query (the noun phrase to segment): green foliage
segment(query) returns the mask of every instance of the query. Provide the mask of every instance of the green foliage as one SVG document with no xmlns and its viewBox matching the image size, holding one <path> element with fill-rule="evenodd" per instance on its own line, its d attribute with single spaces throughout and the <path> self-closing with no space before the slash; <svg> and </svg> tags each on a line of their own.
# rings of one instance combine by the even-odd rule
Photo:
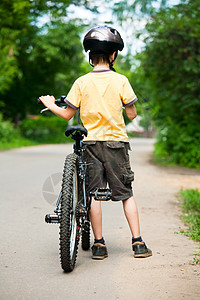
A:
<svg viewBox="0 0 200 300">
<path fill-rule="evenodd" d="M 63 94 L 67 94 L 68 91 L 75 79 L 82 74 L 81 65 L 84 58 L 82 52 L 82 47 L 79 35 L 81 28 L 69 21 L 67 24 L 58 21 L 46 27 L 46 32 L 38 34 L 33 33 L 26 39 L 21 41 L 21 49 L 17 58 L 18 62 L 18 65 L 22 71 L 22 76 L 15 78 L 7 92 L 2 95 L 2 99 L 4 103 L 4 107 L 2 110 L 5 116 L 14 119 L 18 113 L 23 117 L 28 113 L 37 113 L 38 109 L 36 104 L 36 100 L 40 95 L 51 94 L 58 98 Z"/>
<path fill-rule="evenodd" d="M 45 93 L 65 94 L 70 88 L 75 79 L 81 74 L 81 65 L 83 61 L 82 46 L 79 35 L 82 30 L 82 27 L 77 25 L 72 22 L 65 23 L 60 21 L 52 22 L 51 25 L 46 27 L 47 32 L 43 35 L 42 33 L 35 38 L 33 48 L 30 54 L 30 62 L 28 67 L 30 73 L 30 67 L 37 79 L 35 83 L 39 96 L 42 92 Z"/>
<path fill-rule="evenodd" d="M 181 190 L 180 193 L 181 205 L 183 213 L 182 218 L 185 223 L 189 226 L 188 230 L 187 230 L 183 232 L 194 240 L 199 241 L 200 241 L 200 192 L 196 189 L 190 189 L 186 190 Z"/>
<path fill-rule="evenodd" d="M 38 96 L 46 94 L 52 94 L 59 98 L 61 94 L 66 94 L 76 78 L 83 74 L 85 67 L 82 68 L 84 57 L 80 40 L 80 36 L 85 25 L 81 25 L 80 20 L 70 20 L 69 17 L 65 18 L 68 14 L 68 8 L 71 4 L 76 5 L 84 5 L 90 9 L 95 10 L 94 3 L 85 0 L 77 1 L 66 0 L 52 1 L 47 1 L 43 0 L 37 1 L 16 0 L 10 1 L 2 0 L 0 3 L 0 65 L 1 72 L 0 77 L 0 107 L 4 117 L 16 121 L 16 119 L 23 118 L 28 114 L 33 114 L 38 112 L 38 108 L 35 104 Z M 40 17 L 46 18 L 46 22 L 41 28 Z"/>
<path fill-rule="evenodd" d="M 182 203 L 182 206 L 184 213 L 191 213 L 189 212 L 196 213 L 194 212 L 200 213 L 200 191 L 199 193 L 198 189 L 190 189 L 186 190 L 181 190 L 180 193 L 181 197 L 184 199 Z"/>
<path fill-rule="evenodd" d="M 3 117 L 1 113 L 0 115 L 0 142 L 3 144 L 10 142 L 19 137 L 19 132 L 18 130 L 14 128 L 13 124 L 9 121 L 7 120 L 3 120 Z"/>
<path fill-rule="evenodd" d="M 195 254 L 194 253 L 193 263 L 195 264 L 199 264 L 200 262 L 200 252 Z M 196 273 L 196 270 L 195 271 Z"/>
<path fill-rule="evenodd" d="M 157 142 L 155 145 L 154 155 L 155 157 L 155 161 L 165 164 L 170 164 L 174 165 L 177 164 L 188 167 L 193 168 L 200 168 L 200 153 L 199 149 L 200 133 L 195 130 L 190 126 L 190 132 L 187 127 L 184 128 L 179 125 L 173 124 L 170 126 L 162 128 L 157 136 Z"/>
<path fill-rule="evenodd" d="M 146 28 L 149 32 L 149 36 L 146 41 L 146 48 L 141 57 L 141 66 L 144 71 L 144 76 L 147 82 L 146 85 L 152 88 L 148 89 L 151 101 L 151 113 L 160 131 L 158 139 L 158 146 L 156 150 L 157 154 L 164 154 L 174 162 L 183 165 L 190 167 L 200 167 L 200 153 L 199 149 L 200 141 L 200 135 L 198 129 L 200 125 L 200 88 L 200 35 L 199 2 L 195 0 L 164 10 L 153 16 Z"/>
<path fill-rule="evenodd" d="M 186 234 L 194 240 L 199 241 L 200 241 L 200 212 L 199 214 L 191 215 L 183 215 L 182 218 L 185 223 L 189 224 L 189 229 L 185 231 Z"/>
<path fill-rule="evenodd" d="M 137 109 L 137 113 L 142 117 L 141 122 L 141 126 L 143 127 L 147 130 L 149 130 L 150 126 L 152 126 L 152 119 L 150 113 L 149 89 L 148 82 L 145 78 L 144 74 L 144 70 L 139 66 L 139 60 L 141 59 L 142 55 L 143 54 L 138 54 L 134 58 L 130 52 L 124 57 L 120 55 L 118 56 L 116 62 L 115 67 L 117 71 L 118 72 L 126 76 L 129 80 L 138 99 L 138 100 L 135 104 L 135 105 Z M 126 115 L 125 113 L 124 115 L 125 122 L 127 125 L 130 121 L 131 122 Z"/>
<path fill-rule="evenodd" d="M 114 5 L 113 10 L 114 12 L 122 23 L 125 21 L 126 22 L 130 20 L 134 20 L 140 16 L 144 17 L 144 15 L 149 15 L 153 13 L 154 13 L 160 9 L 163 9 L 172 5 L 173 5 L 173 1 L 167 0 L 137 0 L 129 2 L 130 1 L 123 0 L 121 1 L 117 1 Z M 180 2 L 184 2 L 184 0 L 180 0 Z"/>
<path fill-rule="evenodd" d="M 36 144 L 35 142 L 28 140 L 22 137 L 18 128 L 15 128 L 11 122 L 7 120 L 4 120 L 1 113 L 0 114 L 0 150 L 6 150 L 14 148 L 16 148 L 24 146 L 28 146 Z"/>
<path fill-rule="evenodd" d="M 27 27 L 29 27 L 29 19 L 27 15 L 29 11 L 30 7 L 30 3 L 28 1 L 22 0 L 21 1 L 17 0 L 10 1 L 2 0 L 0 3 L 0 71 L 0 93 L 2 93 L 7 90 L 8 90 L 15 77 L 22 75 L 19 69 L 16 55 L 18 54 L 19 49 L 18 45 L 20 36 L 25 34 L 27 31 Z"/>
<path fill-rule="evenodd" d="M 21 122 L 20 127 L 20 131 L 22 136 L 27 139 L 39 143 L 63 143 L 67 142 L 67 138 L 65 135 L 65 130 L 67 126 L 68 122 L 56 116 L 48 117 L 40 116 L 36 119 L 25 119 Z"/>
<path fill-rule="evenodd" d="M 15 128 L 11 122 L 7 120 L 3 120 L 2 114 L 0 114 L 0 149 L 3 150 L 19 147 L 26 146 L 41 144 L 58 143 L 63 143 L 72 142 L 72 140 L 64 135 L 68 122 L 62 119 L 55 116 L 51 117 L 47 117 L 41 116 L 35 118 L 37 119 L 24 119 L 20 124 L 18 128 Z M 74 118 L 74 126 L 77 122 Z"/>
<path fill-rule="evenodd" d="M 10 149 L 23 147 L 27 146 L 31 146 L 39 144 L 40 143 L 33 142 L 35 141 L 28 140 L 24 138 L 19 135 L 20 136 L 17 136 L 13 139 L 8 142 L 5 143 L 5 142 L 0 141 L 0 150 L 8 150 Z"/>
</svg>

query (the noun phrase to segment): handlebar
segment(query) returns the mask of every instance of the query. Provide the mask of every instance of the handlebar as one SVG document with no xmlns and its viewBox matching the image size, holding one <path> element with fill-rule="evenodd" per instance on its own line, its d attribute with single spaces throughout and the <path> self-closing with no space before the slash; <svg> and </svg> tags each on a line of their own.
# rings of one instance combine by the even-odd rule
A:
<svg viewBox="0 0 200 300">
<path fill-rule="evenodd" d="M 59 99 L 55 99 L 55 104 L 58 105 L 58 106 L 62 104 L 66 104 L 64 100 L 65 100 L 66 96 L 64 95 L 62 95 Z M 38 97 L 37 102 L 37 104 L 42 104 L 42 102 Z"/>
</svg>

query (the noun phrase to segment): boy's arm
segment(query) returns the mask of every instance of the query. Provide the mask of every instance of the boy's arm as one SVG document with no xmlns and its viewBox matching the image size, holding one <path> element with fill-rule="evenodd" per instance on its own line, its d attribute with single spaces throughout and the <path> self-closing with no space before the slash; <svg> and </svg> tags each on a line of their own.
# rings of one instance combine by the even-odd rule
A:
<svg viewBox="0 0 200 300">
<path fill-rule="evenodd" d="M 49 96 L 43 96 L 39 97 L 39 98 L 45 106 L 55 114 L 60 117 L 68 121 L 69 120 L 73 117 L 76 112 L 76 109 L 74 109 L 69 106 L 65 109 L 58 107 L 55 103 L 55 98 L 53 96 Z"/>
<path fill-rule="evenodd" d="M 136 109 L 134 104 L 133 104 L 129 106 L 127 106 L 129 105 L 125 106 L 125 110 L 127 115 L 130 120 L 134 120 L 132 119 L 136 118 L 137 114 Z"/>
</svg>

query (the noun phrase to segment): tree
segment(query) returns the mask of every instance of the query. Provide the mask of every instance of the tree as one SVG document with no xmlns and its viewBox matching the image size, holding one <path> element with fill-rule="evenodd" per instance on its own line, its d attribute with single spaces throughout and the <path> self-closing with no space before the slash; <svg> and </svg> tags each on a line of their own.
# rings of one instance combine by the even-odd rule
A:
<svg viewBox="0 0 200 300">
<path fill-rule="evenodd" d="M 137 17 L 144 17 L 144 15 L 150 15 L 159 11 L 160 10 L 173 5 L 173 1 L 167 0 L 143 0 L 127 1 L 123 0 L 115 3 L 114 4 L 113 10 L 118 17 L 121 21 L 127 21 L 127 18 L 130 19 L 134 20 L 136 16 Z M 185 2 L 185 0 L 181 0 L 178 2 Z"/>
<path fill-rule="evenodd" d="M 24 41 L 24 43 L 28 42 L 28 45 L 24 45 L 24 49 L 30 48 L 30 52 L 22 49 L 18 57 L 18 64 L 23 73 L 23 76 L 14 80 L 7 94 L 6 99 L 9 104 L 9 111 L 5 111 L 5 115 L 12 118 L 16 116 L 20 113 L 21 117 L 25 117 L 27 113 L 32 114 L 38 112 L 38 108 L 36 102 L 39 95 L 50 94 L 60 97 L 60 95 L 67 93 L 74 80 L 81 74 L 81 65 L 83 60 L 82 47 L 79 34 L 80 32 L 80 28 L 71 22 L 67 24 L 61 22 L 57 22 L 53 25 L 49 26 L 46 33 L 42 33 L 31 38 L 31 41 Z"/>
<path fill-rule="evenodd" d="M 200 10 L 198 0 L 189 0 L 188 3 L 178 5 L 172 8 L 169 8 L 153 15 L 151 20 L 146 27 L 149 33 L 146 43 L 146 47 L 142 59 L 142 66 L 144 70 L 146 79 L 151 87 L 151 99 L 152 113 L 157 125 L 160 129 L 159 144 L 159 150 L 167 156 L 177 163 L 191 167 L 200 167 L 200 153 L 199 149 L 200 141 L 200 133 L 198 129 L 200 125 L 200 93 L 199 89 L 200 81 L 200 21 L 199 17 Z"/>
<path fill-rule="evenodd" d="M 14 0 L 10 1 L 2 0 L 0 3 L 0 66 L 1 70 L 0 81 L 0 107 L 5 117 L 14 120 L 19 117 L 23 117 L 28 113 L 36 111 L 35 104 L 38 96 L 48 92 L 58 96 L 62 93 L 66 93 L 74 79 L 78 77 L 82 73 L 81 66 L 84 58 L 80 40 L 80 36 L 83 26 L 76 20 L 73 21 L 66 18 L 70 4 L 77 5 L 84 5 L 90 9 L 95 10 L 95 6 L 93 1 L 81 0 L 62 0 L 56 1 L 34 0 Z M 42 16 L 48 16 L 46 24 L 41 27 L 38 20 Z"/>
<path fill-rule="evenodd" d="M 19 51 L 19 42 L 20 36 L 26 34 L 29 26 L 29 21 L 28 15 L 30 8 L 30 3 L 24 0 L 20 1 L 15 0 L 11 1 L 2 0 L 0 4 L 0 67 L 1 71 L 0 76 L 0 93 L 2 93 L 7 90 L 8 90 L 14 78 L 21 75 L 19 71 L 18 66 L 17 55 Z"/>
<path fill-rule="evenodd" d="M 150 107 L 149 97 L 150 97 L 148 82 L 146 81 L 143 68 L 141 68 L 140 63 L 143 54 L 138 54 L 134 56 L 129 51 L 125 56 L 119 55 L 118 56 L 116 61 L 115 66 L 116 71 L 126 76 L 129 80 L 138 99 L 138 100 L 135 104 L 137 109 L 137 113 L 142 117 L 141 121 L 143 122 L 142 127 L 143 127 L 148 131 L 152 124 L 151 116 L 149 111 Z M 124 116 L 126 124 L 130 123 L 131 122 L 128 118 L 124 112 Z"/>
</svg>

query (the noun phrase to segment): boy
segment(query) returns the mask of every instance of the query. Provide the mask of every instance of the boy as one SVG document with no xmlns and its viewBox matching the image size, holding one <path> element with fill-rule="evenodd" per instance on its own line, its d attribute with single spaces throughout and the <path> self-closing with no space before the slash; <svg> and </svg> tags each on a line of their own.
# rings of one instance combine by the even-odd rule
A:
<svg viewBox="0 0 200 300">
<path fill-rule="evenodd" d="M 122 201 L 125 215 L 129 225 L 132 236 L 132 248 L 134 252 L 134 257 L 147 257 L 152 255 L 151 250 L 147 248 L 140 235 L 139 217 L 137 208 L 132 191 L 131 183 L 134 179 L 134 173 L 131 171 L 128 151 L 130 148 L 123 118 L 122 111 L 124 105 L 127 116 L 132 120 L 136 117 L 137 113 L 134 104 L 137 99 L 126 77 L 120 74 L 115 73 L 113 67 L 118 51 L 122 51 L 124 44 L 119 32 L 113 28 L 106 26 L 99 26 L 90 30 L 84 38 L 83 44 L 86 52 L 89 50 L 89 62 L 94 67 L 93 71 L 77 79 L 73 85 L 65 100 L 68 106 L 65 110 L 55 105 L 55 100 L 53 96 L 41 96 L 40 99 L 52 112 L 66 120 L 70 120 L 80 106 L 80 115 L 83 124 L 88 131 L 88 136 L 84 138 L 85 152 L 85 159 L 88 164 L 87 169 L 87 192 L 94 190 L 99 187 L 106 187 L 107 183 L 112 190 L 112 201 Z M 108 256 L 107 248 L 102 235 L 102 217 L 101 202 L 92 199 L 90 211 L 90 219 L 95 239 L 92 247 L 93 259 L 103 259 Z"/>
</svg>

